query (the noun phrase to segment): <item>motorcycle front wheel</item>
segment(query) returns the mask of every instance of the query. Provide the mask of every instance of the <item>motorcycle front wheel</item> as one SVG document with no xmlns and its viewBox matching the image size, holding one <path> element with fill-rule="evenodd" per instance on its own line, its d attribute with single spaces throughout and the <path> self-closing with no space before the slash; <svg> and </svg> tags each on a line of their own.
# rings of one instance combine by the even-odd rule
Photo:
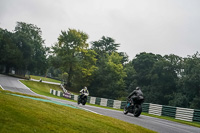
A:
<svg viewBox="0 0 200 133">
<path fill-rule="evenodd" d="M 79 106 L 80 102 L 80 97 L 78 97 L 77 103 Z"/>
<path fill-rule="evenodd" d="M 125 106 L 123 112 L 125 115 L 128 114 L 128 110 L 127 106 Z"/>
<path fill-rule="evenodd" d="M 87 101 L 87 98 L 84 98 L 82 101 L 82 105 L 85 105 Z"/>
</svg>

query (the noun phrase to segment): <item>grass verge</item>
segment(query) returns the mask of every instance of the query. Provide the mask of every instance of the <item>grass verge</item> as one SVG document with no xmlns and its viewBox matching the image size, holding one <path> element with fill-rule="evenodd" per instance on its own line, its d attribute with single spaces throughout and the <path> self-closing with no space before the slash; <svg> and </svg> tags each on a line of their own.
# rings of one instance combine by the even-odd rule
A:
<svg viewBox="0 0 200 133">
<path fill-rule="evenodd" d="M 50 87 L 49 85 L 51 84 L 47 84 L 39 82 L 30 81 L 22 80 L 21 82 L 23 83 L 30 88 L 31 88 L 31 90 L 39 94 L 51 97 L 58 98 L 64 100 L 68 100 L 73 102 L 77 102 L 76 101 L 64 98 L 65 97 L 61 97 L 55 96 L 49 93 L 50 91 Z M 142 115 L 144 115 L 158 118 L 172 121 L 188 125 L 198 127 L 200 127 L 200 122 L 189 122 L 181 120 L 178 120 L 170 117 L 160 116 L 153 115 L 146 113 L 143 112 Z M 109 107 L 102 106 L 94 104 L 91 104 L 87 103 L 87 105 L 89 105 L 99 107 L 110 109 L 116 110 L 123 111 L 122 109 L 116 109 Z M 58 85 L 53 85 L 57 87 L 58 87 L 57 90 L 59 90 L 60 89 Z M 54 89 L 56 90 L 56 88 Z M 61 89 L 60 91 L 62 91 Z"/>
<path fill-rule="evenodd" d="M 31 75 L 29 76 L 33 79 L 39 80 L 42 79 L 42 81 L 46 81 L 50 82 L 61 83 L 61 81 L 49 78 L 37 76 Z"/>
<path fill-rule="evenodd" d="M 20 80 L 20 82 L 21 82 L 27 86 L 29 88 L 36 93 L 47 96 L 52 96 L 50 93 L 50 89 L 59 90 L 57 91 L 62 91 L 62 90 L 59 85 L 49 84 L 41 82 L 34 81 L 24 80 Z"/>
<path fill-rule="evenodd" d="M 94 133 L 92 132 L 104 133 L 108 132 L 113 133 L 117 132 L 120 133 L 128 132 L 141 133 L 145 132 L 148 133 L 153 133 L 153 131 L 146 129 L 142 127 L 125 122 L 120 120 L 105 116 L 99 115 L 89 112 L 81 110 L 54 104 L 45 102 L 37 101 L 31 99 L 19 97 L 11 95 L 6 92 L 1 90 L 0 93 L 0 132 L 12 133 L 14 132 L 31 133 L 38 132 L 36 133 L 53 132 L 70 132 L 77 133 L 81 132 Z"/>
</svg>

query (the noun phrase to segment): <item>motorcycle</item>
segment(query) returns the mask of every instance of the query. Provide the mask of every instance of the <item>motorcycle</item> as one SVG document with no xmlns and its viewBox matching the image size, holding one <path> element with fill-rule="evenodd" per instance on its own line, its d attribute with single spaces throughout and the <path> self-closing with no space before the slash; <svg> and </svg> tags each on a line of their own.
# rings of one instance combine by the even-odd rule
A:
<svg viewBox="0 0 200 133">
<path fill-rule="evenodd" d="M 126 114 L 131 113 L 136 117 L 140 116 L 140 115 L 142 111 L 142 106 L 141 105 L 144 101 L 144 97 L 142 96 L 140 96 L 138 97 L 133 100 L 133 104 L 131 103 L 131 99 L 129 99 L 127 100 L 127 104 L 124 108 L 123 114 L 124 112 L 125 116 Z"/>
<path fill-rule="evenodd" d="M 84 93 L 78 96 L 78 101 L 77 99 L 78 106 L 81 102 L 82 105 L 85 105 L 87 101 L 87 98 L 88 94 L 86 93 Z"/>
</svg>

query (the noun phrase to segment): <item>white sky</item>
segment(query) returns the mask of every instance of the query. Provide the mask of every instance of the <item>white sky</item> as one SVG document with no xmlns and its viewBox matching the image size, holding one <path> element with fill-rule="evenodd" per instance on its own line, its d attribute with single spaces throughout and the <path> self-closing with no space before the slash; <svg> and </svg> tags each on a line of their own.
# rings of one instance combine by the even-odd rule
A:
<svg viewBox="0 0 200 133">
<path fill-rule="evenodd" d="M 82 31 L 88 34 L 89 38 L 88 42 L 97 41 L 103 36 L 114 38 L 116 43 L 120 43 L 119 51 L 127 53 L 130 60 L 134 58 L 137 53 L 144 52 L 150 52 L 163 55 L 175 54 L 182 57 L 195 54 L 198 51 L 200 51 L 200 0 L 0 0 L 0 27 L 9 31 L 13 31 L 17 21 L 33 24 L 42 29 L 42 36 L 45 41 L 45 45 L 51 46 L 56 42 L 61 30 L 67 30 L 70 28 Z"/>
</svg>

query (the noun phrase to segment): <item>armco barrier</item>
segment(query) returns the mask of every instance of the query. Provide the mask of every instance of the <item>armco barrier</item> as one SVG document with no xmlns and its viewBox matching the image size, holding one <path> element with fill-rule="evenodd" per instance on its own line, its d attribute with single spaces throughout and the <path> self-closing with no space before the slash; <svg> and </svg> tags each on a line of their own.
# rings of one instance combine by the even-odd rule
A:
<svg viewBox="0 0 200 133">
<path fill-rule="evenodd" d="M 92 97 L 88 96 L 87 99 L 87 103 L 90 103 L 90 98 Z"/>
<path fill-rule="evenodd" d="M 107 106 L 107 103 L 108 99 L 102 98 L 101 99 L 100 105 L 103 106 Z"/>
<path fill-rule="evenodd" d="M 117 100 L 114 100 L 113 107 L 113 108 L 120 109 L 121 107 L 121 101 Z"/>
<path fill-rule="evenodd" d="M 110 99 L 108 99 L 107 102 L 107 107 L 113 107 L 114 100 Z"/>
<path fill-rule="evenodd" d="M 151 104 L 147 103 L 143 103 L 142 106 L 142 112 L 144 112 L 148 113 L 149 111 L 149 105 Z"/>
<path fill-rule="evenodd" d="M 77 101 L 78 99 L 78 95 L 74 95 L 74 99 L 72 99 Z"/>
<path fill-rule="evenodd" d="M 151 114 L 161 116 L 162 110 L 162 105 L 154 104 L 150 104 L 149 109 L 149 114 Z"/>
<path fill-rule="evenodd" d="M 200 110 L 176 107 L 162 105 L 149 103 L 143 103 L 142 107 L 142 111 L 151 114 L 161 116 L 165 116 L 172 117 L 176 119 L 187 121 L 191 121 L 200 122 Z M 101 98 L 97 97 L 94 97 L 88 96 L 87 102 L 91 104 L 98 104 L 98 105 L 110 107 L 118 109 L 123 109 L 126 105 L 127 104 L 126 101 L 122 101 L 110 99 Z M 50 88 L 50 93 L 54 95 L 62 97 L 63 95 L 63 93 L 62 92 L 51 89 Z M 73 100 L 77 100 L 78 99 L 78 95 L 71 95 L 71 99 Z"/>
<path fill-rule="evenodd" d="M 188 121 L 193 121 L 193 119 L 194 109 L 190 109 L 177 107 L 176 114 L 175 120 L 176 119 Z"/>
<path fill-rule="evenodd" d="M 50 89 L 50 93 L 57 96 L 62 97 L 63 96 L 63 92 L 54 90 L 52 89 Z"/>
<path fill-rule="evenodd" d="M 166 116 L 175 118 L 176 114 L 176 107 L 168 106 L 164 106 L 163 104 L 162 109 L 162 116 Z"/>
<path fill-rule="evenodd" d="M 195 108 L 194 113 L 193 121 L 200 122 L 200 110 L 196 110 Z"/>
<path fill-rule="evenodd" d="M 91 97 L 90 100 L 89 104 L 90 103 L 91 104 L 95 104 L 96 98 L 97 97 Z"/>
<path fill-rule="evenodd" d="M 96 97 L 95 104 L 100 105 L 101 99 L 101 98 Z"/>
</svg>

